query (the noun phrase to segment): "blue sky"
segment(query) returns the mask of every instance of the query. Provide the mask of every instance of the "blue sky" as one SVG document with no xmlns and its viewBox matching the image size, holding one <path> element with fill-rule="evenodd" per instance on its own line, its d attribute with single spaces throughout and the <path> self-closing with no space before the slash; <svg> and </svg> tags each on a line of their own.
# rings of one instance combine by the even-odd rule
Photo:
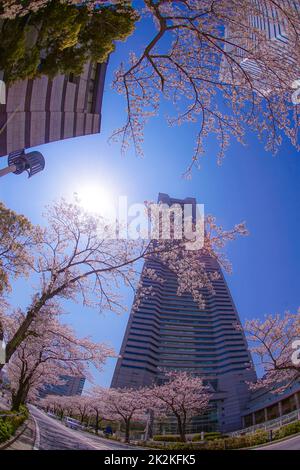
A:
<svg viewBox="0 0 300 470">
<path fill-rule="evenodd" d="M 300 159 L 296 151 L 285 141 L 276 157 L 264 151 L 263 146 L 252 133 L 248 135 L 246 148 L 233 142 L 221 167 L 216 164 L 217 144 L 213 137 L 208 142 L 200 171 L 195 171 L 190 182 L 181 177 L 193 152 L 195 131 L 188 124 L 178 128 L 168 128 L 164 121 L 163 113 L 148 124 L 145 135 L 145 158 L 137 158 L 132 151 L 125 157 L 121 157 L 118 144 L 107 144 L 108 135 L 125 119 L 124 101 L 112 91 L 110 85 L 113 72 L 118 64 L 138 42 L 136 36 L 123 44 L 118 44 L 117 50 L 111 57 L 106 81 L 102 114 L 102 134 L 83 137 L 45 145 L 40 148 L 46 159 L 46 170 L 28 181 L 25 176 L 10 175 L 0 180 L 0 199 L 11 208 L 26 215 L 34 222 L 40 222 L 44 206 L 54 200 L 71 194 L 86 185 L 97 185 L 114 196 L 127 195 L 130 203 L 156 199 L 158 192 L 168 193 L 172 196 L 182 198 L 192 196 L 205 205 L 205 212 L 216 215 L 218 223 L 228 228 L 241 221 L 246 220 L 250 235 L 230 244 L 227 253 L 233 265 L 233 274 L 226 277 L 242 321 L 253 317 L 261 317 L 267 313 L 283 312 L 286 308 L 294 312 L 299 307 L 300 257 L 299 235 L 300 229 Z M 66 318 L 80 335 L 91 335 L 94 340 L 108 342 L 119 351 L 129 314 L 119 316 L 109 313 L 101 315 L 79 305 L 67 304 L 69 314 Z M 13 304 L 24 306 L 28 305 L 31 285 L 27 282 L 18 281 L 13 298 Z M 96 374 L 96 382 L 109 386 L 115 362 L 112 358 L 107 364 L 102 374 Z M 124 304 L 130 307 L 133 294 L 124 289 Z M 137 37 L 143 38 L 141 27 Z"/>
</svg>

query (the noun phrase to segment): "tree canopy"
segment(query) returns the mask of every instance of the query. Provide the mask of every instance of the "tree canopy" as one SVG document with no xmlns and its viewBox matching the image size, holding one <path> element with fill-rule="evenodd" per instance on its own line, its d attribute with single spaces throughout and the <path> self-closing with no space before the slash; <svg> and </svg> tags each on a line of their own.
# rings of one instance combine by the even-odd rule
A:
<svg viewBox="0 0 300 470">
<path fill-rule="evenodd" d="M 10 289 L 10 278 L 27 273 L 30 266 L 31 258 L 30 249 L 37 239 L 38 231 L 34 228 L 30 222 L 25 216 L 18 214 L 12 210 L 8 209 L 4 204 L 0 202 L 0 297 L 6 290 Z"/>
<path fill-rule="evenodd" d="M 165 100 L 172 102 L 174 112 L 166 118 L 169 126 L 191 123 L 195 126 L 195 147 L 185 175 L 189 177 L 193 167 L 199 167 L 199 159 L 205 151 L 204 143 L 208 136 L 215 135 L 219 143 L 218 162 L 223 160 L 232 137 L 243 143 L 249 129 L 265 142 L 266 149 L 276 154 L 285 135 L 299 151 L 299 118 L 300 40 L 300 11 L 295 2 L 284 0 L 264 0 L 260 2 L 249 0 L 143 0 L 131 7 L 129 1 L 121 0 L 80 2 L 76 0 L 25 2 L 8 0 L 1 2 L 0 19 L 5 17 L 0 44 L 1 68 L 5 69 L 8 81 L 44 73 L 52 77 L 57 73 L 79 73 L 84 62 L 89 58 L 102 61 L 114 50 L 114 41 L 126 38 L 133 30 L 138 17 L 145 18 L 147 29 L 145 43 L 125 57 L 115 74 L 113 88 L 125 98 L 126 120 L 111 136 L 116 139 L 120 138 L 123 152 L 132 143 L 137 153 L 142 155 L 144 128 L 148 120 L 159 113 L 161 103 Z M 28 46 L 30 37 L 35 40 Z"/>
<path fill-rule="evenodd" d="M 52 0 L 45 3 L 36 11 L 30 11 L 25 14 L 3 20 L 0 36 L 0 69 L 5 70 L 5 80 L 9 83 L 22 79 L 45 75 L 52 77 L 61 73 L 72 73 L 76 75 L 81 73 L 84 65 L 87 61 L 104 62 L 115 48 L 115 41 L 124 39 L 133 32 L 137 15 L 129 5 L 105 5 L 91 5 L 85 2 L 74 4 Z"/>
</svg>

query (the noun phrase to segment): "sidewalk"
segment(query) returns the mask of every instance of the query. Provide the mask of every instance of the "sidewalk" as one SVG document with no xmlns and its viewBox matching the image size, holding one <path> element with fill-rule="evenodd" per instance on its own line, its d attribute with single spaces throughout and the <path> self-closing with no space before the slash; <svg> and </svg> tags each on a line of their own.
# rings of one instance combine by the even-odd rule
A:
<svg viewBox="0 0 300 470">
<path fill-rule="evenodd" d="M 15 435 L 7 442 L 0 445 L 0 450 L 32 450 L 35 444 L 36 436 L 36 427 L 33 418 L 29 416 L 28 420 L 17 430 Z"/>
</svg>

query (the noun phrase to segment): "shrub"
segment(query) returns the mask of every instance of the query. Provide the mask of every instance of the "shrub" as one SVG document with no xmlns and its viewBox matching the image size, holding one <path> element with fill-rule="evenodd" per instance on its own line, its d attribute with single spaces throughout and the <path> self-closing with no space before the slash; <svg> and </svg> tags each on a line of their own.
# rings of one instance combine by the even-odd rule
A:
<svg viewBox="0 0 300 470">
<path fill-rule="evenodd" d="M 243 435 L 234 437 L 225 437 L 221 438 L 221 434 L 216 432 L 214 433 L 207 433 L 204 435 L 206 443 L 202 445 L 195 442 L 201 440 L 201 435 L 199 434 L 194 435 L 191 443 L 176 442 L 180 438 L 177 436 L 154 436 L 154 440 L 159 441 L 173 442 L 175 443 L 168 446 L 168 449 L 173 450 L 184 450 L 188 449 L 201 450 L 211 450 L 238 449 L 251 447 L 267 443 L 269 442 L 269 435 L 268 431 L 260 430 L 252 434 Z M 281 428 L 275 431 L 273 435 L 274 439 L 279 439 L 300 432 L 300 421 L 298 421 L 284 426 Z"/>
<path fill-rule="evenodd" d="M 11 424 L 8 422 L 3 421 L 3 419 L 0 419 L 0 444 L 8 439 L 9 439 L 13 432 L 13 430 Z"/>
<path fill-rule="evenodd" d="M 0 412 L 0 442 L 3 442 L 9 439 L 24 422 L 28 417 L 29 413 L 27 408 L 25 406 L 21 406 L 18 414 L 12 411 L 4 410 Z M 1 419 L 1 415 L 4 415 Z"/>
<path fill-rule="evenodd" d="M 211 441 L 213 440 L 222 438 L 222 436 L 220 432 L 211 432 L 209 433 L 205 433 L 204 438 L 207 441 Z"/>
<path fill-rule="evenodd" d="M 293 434 L 300 432 L 300 421 L 296 421 L 298 422 L 291 423 L 282 427 L 279 429 L 275 431 L 273 435 L 274 439 L 280 439 Z"/>
<path fill-rule="evenodd" d="M 267 431 L 265 431 L 261 430 L 254 433 L 249 436 L 248 435 L 249 446 L 253 446 L 263 444 L 269 441 L 269 435 Z"/>
<path fill-rule="evenodd" d="M 167 447 L 168 450 L 189 450 L 194 448 L 191 443 L 178 442 L 173 444 L 172 444 Z"/>
<path fill-rule="evenodd" d="M 194 442 L 201 441 L 201 434 L 196 434 L 192 437 L 192 441 Z"/>
<path fill-rule="evenodd" d="M 154 437 L 153 435 L 153 440 L 156 441 L 173 442 L 180 442 L 180 440 L 181 440 L 179 435 L 155 435 Z"/>
<path fill-rule="evenodd" d="M 25 415 L 15 415 L 17 416 L 12 416 L 7 419 L 6 421 L 11 424 L 12 430 L 13 435 L 17 429 L 21 426 L 26 419 L 24 416 Z"/>
<path fill-rule="evenodd" d="M 250 447 L 268 442 L 268 433 L 265 431 L 257 431 L 256 433 L 252 434 L 245 435 L 233 437 L 229 437 L 224 439 L 219 439 L 217 438 L 206 443 L 204 447 L 205 450 L 216 450 L 233 449 L 237 449 Z"/>
<path fill-rule="evenodd" d="M 225 439 L 217 439 L 207 442 L 203 448 L 205 450 L 224 450 L 225 448 Z"/>
<path fill-rule="evenodd" d="M 258 431 L 253 434 L 244 435 L 235 437 L 230 437 L 225 439 L 225 443 L 226 449 L 235 449 L 247 447 L 250 447 L 268 442 L 268 432 L 264 431 Z"/>
<path fill-rule="evenodd" d="M 209 441 L 217 439 L 220 439 L 222 436 L 220 432 L 206 432 L 208 433 L 204 433 L 204 439 L 205 441 Z M 195 434 L 192 439 L 193 442 L 201 441 L 201 434 Z"/>
</svg>

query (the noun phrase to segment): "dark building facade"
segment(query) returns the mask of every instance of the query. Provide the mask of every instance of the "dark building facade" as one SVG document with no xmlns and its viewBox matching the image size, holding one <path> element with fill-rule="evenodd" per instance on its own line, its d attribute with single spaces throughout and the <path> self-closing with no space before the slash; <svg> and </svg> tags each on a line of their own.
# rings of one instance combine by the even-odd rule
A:
<svg viewBox="0 0 300 470">
<path fill-rule="evenodd" d="M 89 62 L 85 66 L 81 76 L 67 75 L 58 75 L 52 80 L 45 76 L 36 79 L 19 81 L 7 88 L 6 105 L 0 104 L 0 157 L 13 151 L 73 137 L 97 133 L 100 132 L 102 99 L 107 63 L 101 64 Z"/>
<path fill-rule="evenodd" d="M 156 283 L 147 279 L 142 273 L 142 284 L 152 285 L 155 295 L 142 300 L 138 308 L 131 312 L 111 386 L 115 388 L 120 387 L 139 387 L 163 380 L 164 370 L 184 370 L 201 376 L 213 391 L 212 412 L 195 422 L 190 431 L 212 430 L 231 431 L 242 427 L 242 412 L 249 398 L 249 393 L 246 381 L 254 380 L 256 376 L 243 331 L 237 330 L 236 324 L 241 322 L 221 269 L 217 261 L 208 256 L 202 256 L 201 261 L 205 263 L 207 271 L 218 271 L 220 278 L 214 282 L 215 295 L 204 289 L 205 309 L 201 310 L 190 295 L 177 296 L 177 277 L 162 264 L 156 261 L 147 261 L 145 266 L 155 268 L 163 279 L 164 283 Z M 196 203 L 195 199 L 189 198 L 185 200 L 174 199 L 160 193 L 159 200 L 169 204 L 191 202 Z"/>
<path fill-rule="evenodd" d="M 70 376 L 64 375 L 59 378 L 65 383 L 58 384 L 52 385 L 54 384 L 46 384 L 40 391 L 39 395 L 43 398 L 48 395 L 68 396 L 72 396 L 81 395 L 84 387 L 85 381 L 85 377 L 80 377 Z"/>
<path fill-rule="evenodd" d="M 258 427 L 263 427 L 264 424 L 276 419 L 280 425 L 281 420 L 288 418 L 285 424 L 296 420 L 300 420 L 300 382 L 298 381 L 293 384 L 287 386 L 284 390 L 277 392 L 267 390 L 263 388 L 252 392 L 249 400 L 243 414 L 243 428 Z"/>
</svg>

